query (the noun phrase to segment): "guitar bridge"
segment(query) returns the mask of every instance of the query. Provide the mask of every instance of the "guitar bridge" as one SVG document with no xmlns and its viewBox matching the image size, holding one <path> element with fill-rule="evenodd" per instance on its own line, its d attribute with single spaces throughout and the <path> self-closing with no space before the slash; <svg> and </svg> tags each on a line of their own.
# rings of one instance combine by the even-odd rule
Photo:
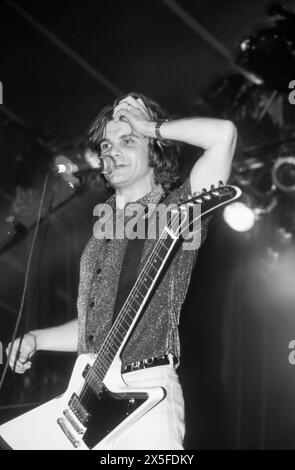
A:
<svg viewBox="0 0 295 470">
<path fill-rule="evenodd" d="M 73 447 L 78 448 L 80 444 L 80 442 L 72 433 L 69 429 L 67 425 L 66 420 L 63 418 L 58 418 L 57 421 L 62 430 L 69 440 L 73 446 Z"/>
</svg>

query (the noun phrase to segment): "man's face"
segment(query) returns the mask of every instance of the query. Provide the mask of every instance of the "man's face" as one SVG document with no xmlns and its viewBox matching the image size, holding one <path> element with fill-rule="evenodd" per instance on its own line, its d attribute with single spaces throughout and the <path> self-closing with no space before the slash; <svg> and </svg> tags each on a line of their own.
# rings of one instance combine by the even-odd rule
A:
<svg viewBox="0 0 295 470">
<path fill-rule="evenodd" d="M 116 167 L 106 178 L 114 188 L 118 188 L 144 184 L 150 180 L 153 176 L 153 170 L 148 164 L 148 139 L 136 134 L 132 134 L 132 130 L 129 124 L 123 121 L 113 122 L 115 121 L 109 121 L 106 126 L 104 139 L 100 145 L 101 155 L 111 155 L 114 159 L 116 163 Z"/>
</svg>

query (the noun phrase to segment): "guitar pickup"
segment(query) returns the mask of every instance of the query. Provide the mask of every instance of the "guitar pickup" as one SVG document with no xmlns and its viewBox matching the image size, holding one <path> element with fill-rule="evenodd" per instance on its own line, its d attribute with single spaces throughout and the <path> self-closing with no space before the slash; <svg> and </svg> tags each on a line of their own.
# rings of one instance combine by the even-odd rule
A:
<svg viewBox="0 0 295 470">
<path fill-rule="evenodd" d="M 71 397 L 71 398 L 68 405 L 70 409 L 83 426 L 86 427 L 89 419 L 90 415 L 85 409 L 81 403 L 77 395 L 74 393 Z"/>
<path fill-rule="evenodd" d="M 63 413 L 65 417 L 70 424 L 73 428 L 79 435 L 83 435 L 84 433 L 84 431 L 75 420 L 71 413 L 71 412 L 67 409 L 63 411 Z"/>
</svg>

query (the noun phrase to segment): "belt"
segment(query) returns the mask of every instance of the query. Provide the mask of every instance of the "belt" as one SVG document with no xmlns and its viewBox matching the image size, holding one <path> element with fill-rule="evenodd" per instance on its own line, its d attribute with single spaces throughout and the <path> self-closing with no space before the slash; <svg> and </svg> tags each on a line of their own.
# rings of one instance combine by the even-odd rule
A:
<svg viewBox="0 0 295 470">
<path fill-rule="evenodd" d="M 142 369 L 159 366 L 163 365 L 172 364 L 177 366 L 179 364 L 179 360 L 177 357 L 170 354 L 171 355 L 164 355 L 150 358 L 138 361 L 135 362 L 126 366 L 122 366 L 122 370 L 121 371 L 122 373 L 126 373 Z"/>
</svg>

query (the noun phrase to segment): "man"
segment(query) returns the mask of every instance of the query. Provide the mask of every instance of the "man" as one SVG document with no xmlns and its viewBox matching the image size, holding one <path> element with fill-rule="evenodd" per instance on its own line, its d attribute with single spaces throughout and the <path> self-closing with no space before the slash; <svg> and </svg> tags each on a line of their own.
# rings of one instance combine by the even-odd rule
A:
<svg viewBox="0 0 295 470">
<path fill-rule="evenodd" d="M 168 121 L 164 112 L 156 103 L 139 94 L 133 93 L 117 100 L 111 105 L 104 108 L 94 121 L 89 132 L 90 143 L 99 156 L 108 155 L 114 159 L 116 166 L 106 177 L 107 183 L 116 193 L 107 201 L 125 221 L 124 208 L 130 203 L 138 202 L 142 204 L 177 203 L 181 197 L 218 184 L 221 179 L 225 183 L 229 177 L 236 140 L 236 129 L 230 121 L 201 118 L 188 118 Z M 108 444 L 108 449 L 181 449 L 184 435 L 184 409 L 183 398 L 176 371 L 180 355 L 178 328 L 180 312 L 187 290 L 192 269 L 196 259 L 196 251 L 179 249 L 158 285 L 141 318 L 122 352 L 122 375 L 128 386 L 140 387 L 161 386 L 166 390 L 165 398 L 132 426 Z M 13 346 L 10 365 L 18 373 L 23 373 L 31 367 L 31 358 L 36 350 L 98 352 L 112 324 L 125 277 L 129 275 L 130 259 L 137 256 L 144 260 L 152 246 L 149 239 L 136 255 L 127 239 L 96 239 L 94 234 L 82 254 L 78 306 L 79 321 L 74 320 L 58 327 L 32 331 L 24 336 L 19 357 L 15 358 L 19 340 Z M 178 168 L 175 142 L 182 142 L 203 148 L 204 152 L 193 167 L 188 180 L 178 188 L 173 190 L 178 178 Z"/>
</svg>

